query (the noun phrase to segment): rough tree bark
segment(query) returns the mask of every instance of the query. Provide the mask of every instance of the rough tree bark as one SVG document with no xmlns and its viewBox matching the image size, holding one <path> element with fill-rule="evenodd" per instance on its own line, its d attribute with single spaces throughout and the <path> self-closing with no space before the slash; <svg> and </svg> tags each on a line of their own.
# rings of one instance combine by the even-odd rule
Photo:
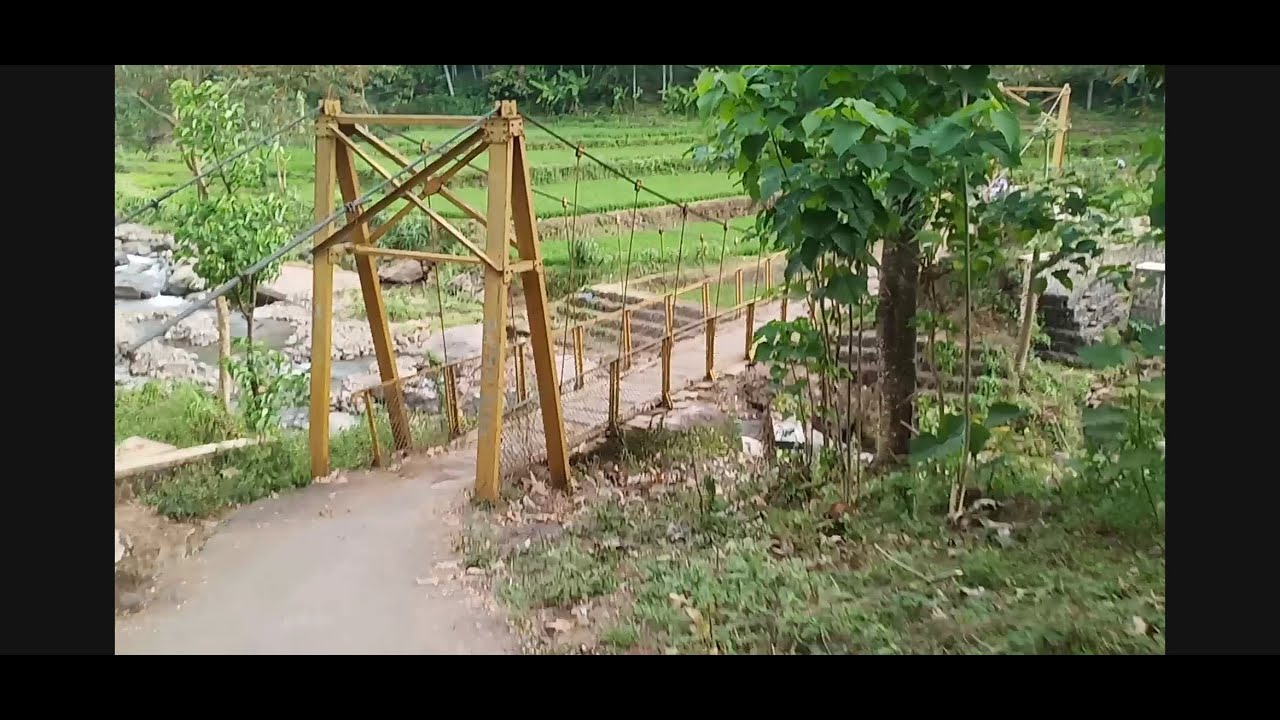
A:
<svg viewBox="0 0 1280 720">
<path fill-rule="evenodd" d="M 920 267 L 919 247 L 910 235 L 885 241 L 879 274 L 879 304 L 877 310 L 877 341 L 879 345 L 879 370 L 881 401 L 878 462 L 892 462 L 905 457 L 909 452 L 914 420 L 914 396 L 916 389 L 916 349 L 917 335 L 913 320 L 917 310 Z"/>
<path fill-rule="evenodd" d="M 1040 261 L 1040 254 L 1037 250 L 1027 263 L 1024 272 L 1022 307 L 1014 362 L 1015 368 L 1015 376 L 1020 384 L 1030 352 L 1038 304 L 1038 296 L 1033 287 Z"/>
<path fill-rule="evenodd" d="M 219 377 L 218 390 L 220 399 L 225 409 L 231 411 L 231 380 L 227 364 L 231 356 L 231 337 L 229 304 L 225 297 L 221 296 L 215 299 L 217 319 L 219 350 Z"/>
</svg>

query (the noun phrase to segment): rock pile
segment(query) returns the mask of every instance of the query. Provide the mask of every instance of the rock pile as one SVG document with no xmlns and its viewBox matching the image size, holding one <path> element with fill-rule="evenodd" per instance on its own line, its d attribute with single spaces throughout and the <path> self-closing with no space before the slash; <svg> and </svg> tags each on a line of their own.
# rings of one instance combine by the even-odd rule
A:
<svg viewBox="0 0 1280 720">
<path fill-rule="evenodd" d="M 189 260 L 175 264 L 174 257 L 175 242 L 172 235 L 158 232 L 136 224 L 122 224 L 115 227 L 115 298 L 120 299 L 147 299 L 161 294 L 184 296 L 203 289 L 203 283 L 196 275 Z"/>
</svg>

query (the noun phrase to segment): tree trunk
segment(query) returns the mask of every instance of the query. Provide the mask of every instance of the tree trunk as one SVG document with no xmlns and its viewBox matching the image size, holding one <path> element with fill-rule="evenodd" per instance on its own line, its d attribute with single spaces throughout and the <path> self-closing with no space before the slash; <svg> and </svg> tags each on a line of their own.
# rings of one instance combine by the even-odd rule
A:
<svg viewBox="0 0 1280 720">
<path fill-rule="evenodd" d="M 633 75 L 632 79 L 633 97 L 633 113 L 638 107 L 638 94 L 637 71 L 637 65 L 633 65 Z"/>
<path fill-rule="evenodd" d="M 219 296 L 215 301 L 217 319 L 219 350 L 219 367 L 218 394 L 224 407 L 227 411 L 231 411 L 231 380 L 227 364 L 231 356 L 231 343 L 230 312 L 228 303 L 225 297 Z"/>
<path fill-rule="evenodd" d="M 444 76 L 447 84 L 450 96 L 454 96 L 454 88 L 450 70 L 448 65 L 443 65 Z"/>
<path fill-rule="evenodd" d="M 877 311 L 877 330 L 879 349 L 879 375 L 881 383 L 880 446 L 878 454 L 885 463 L 907 456 L 914 425 L 913 400 L 916 389 L 916 330 L 913 321 L 917 309 L 920 263 L 918 246 L 909 235 L 884 242 L 880 272 L 879 305 Z"/>
<path fill-rule="evenodd" d="M 1034 329 L 1038 302 L 1038 294 L 1034 292 L 1035 268 L 1041 257 L 1037 250 L 1028 262 L 1024 275 L 1022 312 L 1021 316 L 1014 362 L 1015 377 L 1020 384 L 1030 351 Z"/>
</svg>

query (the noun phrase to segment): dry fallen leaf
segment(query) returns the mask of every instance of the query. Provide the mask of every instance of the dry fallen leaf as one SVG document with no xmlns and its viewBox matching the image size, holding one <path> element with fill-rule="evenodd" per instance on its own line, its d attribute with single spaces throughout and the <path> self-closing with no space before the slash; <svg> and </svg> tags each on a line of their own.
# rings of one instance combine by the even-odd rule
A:
<svg viewBox="0 0 1280 720">
<path fill-rule="evenodd" d="M 450 561 L 442 561 L 436 563 L 435 568 L 441 570 L 450 570 L 457 569 L 461 562 L 457 560 L 452 560 Z"/>
<path fill-rule="evenodd" d="M 422 585 L 426 585 L 437 586 L 440 582 L 439 578 L 435 577 L 425 578 L 420 577 L 416 579 L 416 583 L 421 586 Z"/>
<path fill-rule="evenodd" d="M 678 608 L 682 607 L 689 601 L 682 596 L 676 593 L 670 593 L 669 598 L 673 607 Z"/>
</svg>

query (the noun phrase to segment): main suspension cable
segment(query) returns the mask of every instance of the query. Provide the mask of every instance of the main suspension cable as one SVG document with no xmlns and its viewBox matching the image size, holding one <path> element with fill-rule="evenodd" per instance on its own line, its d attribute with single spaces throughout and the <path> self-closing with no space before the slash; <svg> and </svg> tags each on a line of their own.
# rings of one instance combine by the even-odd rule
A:
<svg viewBox="0 0 1280 720">
<path fill-rule="evenodd" d="M 185 189 L 211 175 L 253 150 L 275 140 L 277 138 L 318 113 L 322 109 L 318 106 L 275 132 L 262 138 L 256 142 L 234 153 L 215 165 L 202 171 L 190 179 L 176 187 L 162 194 L 131 213 L 121 222 L 123 224 L 132 222 L 146 212 L 158 208 L 160 204 Z"/>
<path fill-rule="evenodd" d="M 246 278 L 250 277 L 281 258 L 294 249 L 323 230 L 344 214 L 352 212 L 392 182 L 443 150 L 496 114 L 496 109 L 463 129 L 448 141 L 426 152 L 397 172 L 380 182 L 359 198 L 344 205 L 291 240 L 267 257 L 243 271 L 237 276 L 219 286 L 200 300 L 191 303 L 174 317 L 122 350 L 122 354 L 131 354 L 143 345 L 162 335 L 198 310 L 234 289 Z"/>
</svg>

